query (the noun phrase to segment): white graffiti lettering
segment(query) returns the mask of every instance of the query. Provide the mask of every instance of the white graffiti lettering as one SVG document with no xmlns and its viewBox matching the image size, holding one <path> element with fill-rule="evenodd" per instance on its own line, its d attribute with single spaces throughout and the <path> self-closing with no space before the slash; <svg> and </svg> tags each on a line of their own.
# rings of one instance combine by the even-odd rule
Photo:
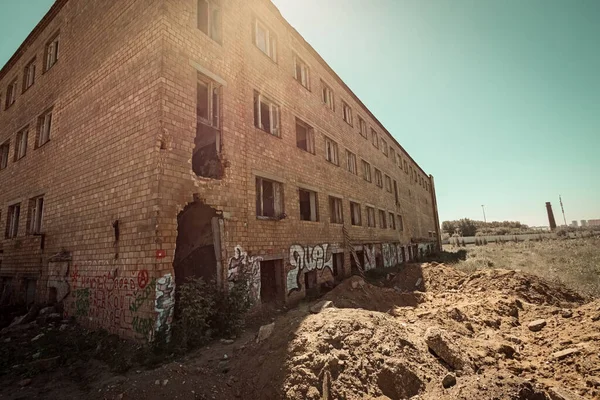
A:
<svg viewBox="0 0 600 400">
<path fill-rule="evenodd" d="M 229 259 L 228 266 L 228 276 L 227 278 L 231 288 L 237 279 L 242 275 L 246 276 L 249 282 L 250 296 L 251 300 L 255 303 L 260 302 L 261 280 L 260 264 L 264 257 L 256 256 L 248 256 L 248 253 L 244 251 L 242 247 L 238 245 L 234 250 L 234 256 Z"/>
<path fill-rule="evenodd" d="M 328 267 L 333 274 L 333 259 L 331 253 L 328 253 L 329 245 L 327 244 L 321 244 L 313 247 L 309 246 L 293 245 L 290 247 L 289 258 L 289 262 L 293 268 L 287 273 L 287 287 L 288 293 L 296 290 L 300 290 L 300 275 L 303 270 L 306 272 L 316 270 L 322 271 Z"/>
</svg>

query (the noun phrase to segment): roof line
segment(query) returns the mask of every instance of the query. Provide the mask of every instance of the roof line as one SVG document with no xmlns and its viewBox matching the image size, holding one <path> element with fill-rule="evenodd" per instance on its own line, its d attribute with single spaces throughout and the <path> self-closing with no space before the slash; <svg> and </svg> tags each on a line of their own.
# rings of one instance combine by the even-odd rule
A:
<svg viewBox="0 0 600 400">
<path fill-rule="evenodd" d="M 49 10 L 29 34 L 16 51 L 6 63 L 0 71 L 0 80 L 4 78 L 12 67 L 15 65 L 29 47 L 40 35 L 67 2 L 69 0 L 56 0 Z"/>
<path fill-rule="evenodd" d="M 293 32 L 307 47 L 312 54 L 334 77 L 350 94 L 354 99 L 379 126 L 390 138 L 408 157 L 418 168 L 420 171 L 428 177 L 429 176 L 411 156 L 404 148 L 391 134 L 373 113 L 368 108 L 329 65 L 322 57 L 286 19 L 283 16 L 280 11 L 271 0 L 265 0 L 274 10 L 276 14 Z"/>
</svg>

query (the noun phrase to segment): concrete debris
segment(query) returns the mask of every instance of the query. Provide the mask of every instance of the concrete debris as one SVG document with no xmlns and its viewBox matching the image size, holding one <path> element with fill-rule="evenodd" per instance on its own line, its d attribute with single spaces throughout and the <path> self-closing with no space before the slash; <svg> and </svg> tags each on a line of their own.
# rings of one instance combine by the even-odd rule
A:
<svg viewBox="0 0 600 400">
<path fill-rule="evenodd" d="M 45 334 L 41 333 L 39 334 L 33 338 L 32 338 L 31 342 L 34 342 L 42 338 L 43 337 L 45 336 L 43 335 Z"/>
<path fill-rule="evenodd" d="M 333 308 L 334 306 L 333 302 L 324 300 L 317 303 L 310 307 L 310 312 L 314 314 L 318 314 L 319 313 L 323 310 L 327 308 Z"/>
<path fill-rule="evenodd" d="M 454 342 L 446 331 L 437 327 L 429 327 L 425 333 L 425 341 L 430 350 L 452 368 L 456 370 L 470 370 L 470 362 L 463 357 L 458 346 Z"/>
<path fill-rule="evenodd" d="M 537 332 L 542 330 L 547 324 L 546 320 L 542 319 L 538 319 L 538 320 L 533 321 L 528 324 L 528 328 L 530 331 Z"/>
<path fill-rule="evenodd" d="M 511 346 L 507 344 L 500 344 L 497 349 L 497 352 L 506 356 L 506 358 L 513 358 L 516 352 L 516 350 Z"/>
<path fill-rule="evenodd" d="M 564 318 L 571 318 L 573 315 L 573 311 L 569 309 L 564 309 L 563 311 L 562 309 L 561 316 Z"/>
<path fill-rule="evenodd" d="M 274 321 L 273 323 L 266 325 L 260 327 L 256 340 L 256 343 L 259 343 L 265 340 L 271 336 L 274 330 L 275 325 Z"/>
<path fill-rule="evenodd" d="M 548 388 L 547 393 L 551 400 L 585 400 L 584 398 L 566 389 L 562 388 L 553 387 L 549 389 Z"/>
<path fill-rule="evenodd" d="M 40 316 L 44 316 L 56 313 L 56 311 L 55 307 L 51 306 L 43 308 L 40 310 L 38 315 Z"/>
<path fill-rule="evenodd" d="M 569 348 L 564 350 L 558 351 L 556 352 L 551 355 L 551 358 L 555 360 L 562 360 L 570 356 L 580 353 L 580 349 L 574 348 Z"/>
</svg>

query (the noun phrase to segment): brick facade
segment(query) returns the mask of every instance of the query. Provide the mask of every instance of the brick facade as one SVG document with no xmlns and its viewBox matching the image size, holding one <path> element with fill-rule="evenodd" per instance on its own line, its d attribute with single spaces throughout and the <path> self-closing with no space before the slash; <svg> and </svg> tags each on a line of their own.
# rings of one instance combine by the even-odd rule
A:
<svg viewBox="0 0 600 400">
<path fill-rule="evenodd" d="M 192 275 L 214 278 L 222 286 L 242 269 L 252 270 L 256 300 L 294 302 L 306 296 L 306 285 L 316 285 L 351 273 L 351 246 L 365 267 L 373 255 L 379 267 L 399 263 L 398 253 L 415 256 L 414 248 L 438 245 L 439 234 L 433 182 L 317 54 L 267 0 L 227 0 L 204 3 L 194 0 L 59 0 L 0 73 L 0 144 L 10 143 L 7 166 L 0 171 L 0 226 L 7 228 L 0 241 L 4 293 L 23 296 L 22 283 L 36 282 L 36 301 L 65 300 L 65 313 L 92 327 L 101 326 L 120 335 L 148 339 L 168 325 L 173 314 L 173 283 Z M 296 120 L 301 120 L 314 137 L 306 152 L 297 146 Z M 52 111 L 50 140 L 38 148 L 42 114 Z M 29 126 L 26 156 L 15 161 L 17 133 Z M 46 72 L 47 44 L 57 36 L 59 44 L 58 61 Z M 23 93 L 24 68 L 36 57 L 35 83 Z M 38 235 L 34 232 L 35 200 L 43 195 L 43 225 Z M 300 189 L 314 193 L 304 205 L 316 221 L 301 220 Z M 330 197 L 341 199 L 342 223 L 332 223 Z M 8 238 L 13 206 L 20 203 L 17 236 Z M 337 144 L 337 165 L 326 160 L 326 137 Z M 16 77 L 18 85 L 15 103 L 5 109 L 8 86 Z M 361 226 L 352 225 L 350 202 L 360 204 Z M 323 102 L 322 81 L 333 92 L 333 110 Z M 356 175 L 347 169 L 347 150 L 356 155 Z M 375 209 L 376 227 L 367 227 L 367 205 Z M 363 179 L 361 161 L 370 163 L 372 183 Z M 199 79 L 209 92 L 206 111 L 201 100 Z M 276 107 L 270 109 L 255 105 L 256 93 Z M 255 127 L 258 113 L 275 134 Z M 343 120 L 343 103 L 352 109 L 352 125 Z M 359 116 L 367 123 L 367 138 L 359 134 Z M 397 229 L 380 227 L 379 210 L 384 210 L 387 224 Z M 375 169 L 382 171 L 383 188 L 377 187 Z M 296 61 L 307 66 L 295 80 Z M 270 214 L 273 218 L 257 218 L 258 207 Z M 371 128 L 378 134 L 377 148 L 371 142 Z M 257 186 L 257 177 L 269 183 Z M 257 187 L 263 195 L 257 205 Z M 272 124 L 279 114 L 278 130 Z"/>
</svg>

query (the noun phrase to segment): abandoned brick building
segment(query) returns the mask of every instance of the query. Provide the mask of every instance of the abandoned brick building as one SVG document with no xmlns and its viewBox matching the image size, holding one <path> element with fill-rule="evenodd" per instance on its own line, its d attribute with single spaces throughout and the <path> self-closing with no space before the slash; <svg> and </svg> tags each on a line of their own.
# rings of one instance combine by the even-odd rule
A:
<svg viewBox="0 0 600 400">
<path fill-rule="evenodd" d="M 1 301 L 64 302 L 64 313 L 91 327 L 102 327 L 124 336 L 151 339 L 156 331 L 169 329 L 174 307 L 174 287 L 190 276 L 202 276 L 225 288 L 243 268 L 253 276 L 251 290 L 257 303 L 296 302 L 320 285 L 350 275 L 353 268 L 385 268 L 404 262 L 440 246 L 434 179 L 427 175 L 306 41 L 288 24 L 270 0 L 58 0 L 0 72 L 0 223 L 5 230 L 0 239 Z"/>
</svg>

